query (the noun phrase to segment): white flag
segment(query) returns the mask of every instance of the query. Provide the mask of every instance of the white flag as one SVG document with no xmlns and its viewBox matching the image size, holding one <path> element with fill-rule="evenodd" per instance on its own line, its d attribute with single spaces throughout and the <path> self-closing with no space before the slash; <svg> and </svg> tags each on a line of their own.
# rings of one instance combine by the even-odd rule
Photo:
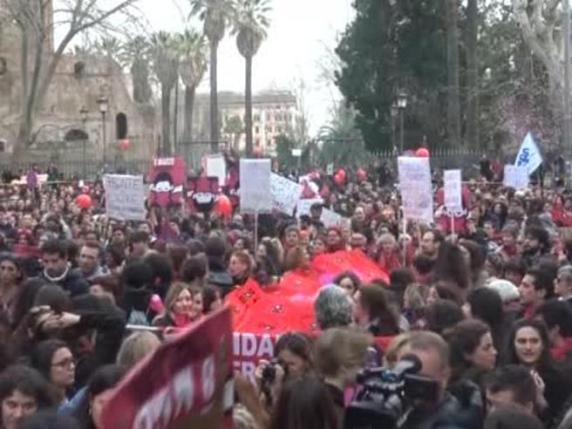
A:
<svg viewBox="0 0 572 429">
<path fill-rule="evenodd" d="M 542 164 L 543 160 L 540 152 L 530 133 L 528 133 L 523 142 L 521 146 L 517 155 L 516 160 L 514 165 L 518 167 L 526 167 L 529 175 L 531 175 Z"/>
</svg>

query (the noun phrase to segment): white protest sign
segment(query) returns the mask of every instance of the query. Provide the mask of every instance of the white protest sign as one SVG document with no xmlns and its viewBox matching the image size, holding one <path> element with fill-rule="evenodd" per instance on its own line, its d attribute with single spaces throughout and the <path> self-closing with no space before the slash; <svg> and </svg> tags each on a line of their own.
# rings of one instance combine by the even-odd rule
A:
<svg viewBox="0 0 572 429">
<path fill-rule="evenodd" d="M 444 170 L 444 205 L 450 210 L 462 210 L 462 177 L 461 170 Z"/>
<path fill-rule="evenodd" d="M 273 205 L 271 187 L 271 159 L 240 159 L 240 207 L 242 213 L 258 213 L 271 212 Z"/>
<path fill-rule="evenodd" d="M 505 165 L 504 170 L 504 177 L 503 186 L 513 188 L 516 190 L 526 189 L 529 184 L 528 166 L 523 166 Z"/>
<path fill-rule="evenodd" d="M 145 208 L 145 190 L 142 176 L 120 175 L 108 175 L 103 176 L 103 183 L 105 191 L 106 211 L 108 217 L 120 220 L 132 220 L 141 221 L 145 220 L 146 211 Z"/>
<path fill-rule="evenodd" d="M 333 163 L 329 163 L 327 166 L 327 171 L 326 169 L 327 175 L 332 176 L 334 173 L 334 165 Z"/>
<path fill-rule="evenodd" d="M 224 157 L 219 155 L 215 156 L 210 156 L 206 157 L 206 172 L 208 177 L 218 177 L 219 181 L 219 186 L 224 186 L 226 181 L 226 163 Z"/>
<path fill-rule="evenodd" d="M 403 157 L 398 157 L 399 182 L 400 190 L 402 197 L 404 215 L 406 219 L 420 221 L 429 223 L 433 223 L 433 196 L 429 158 Z"/>
<path fill-rule="evenodd" d="M 349 219 L 348 219 L 333 211 L 328 209 L 323 208 L 320 220 L 326 228 L 335 227 L 345 228 L 348 225 Z"/>
<path fill-rule="evenodd" d="M 291 215 L 296 207 L 303 190 L 303 186 L 276 174 L 272 173 L 271 176 L 271 191 L 273 202 L 273 208 L 283 213 Z"/>
<path fill-rule="evenodd" d="M 310 215 L 310 210 L 312 205 L 317 203 L 321 204 L 324 201 L 320 198 L 314 198 L 312 199 L 302 199 L 298 201 L 296 214 L 298 218 L 305 215 Z"/>
</svg>

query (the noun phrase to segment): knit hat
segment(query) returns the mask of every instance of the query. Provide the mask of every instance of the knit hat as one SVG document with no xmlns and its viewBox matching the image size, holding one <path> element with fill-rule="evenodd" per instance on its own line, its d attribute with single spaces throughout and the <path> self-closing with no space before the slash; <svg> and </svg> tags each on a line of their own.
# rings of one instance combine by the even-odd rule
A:
<svg viewBox="0 0 572 429">
<path fill-rule="evenodd" d="M 499 294 L 501 298 L 503 303 L 507 303 L 519 299 L 520 295 L 518 288 L 511 282 L 507 280 L 499 279 L 495 279 L 490 282 L 487 286 L 492 289 L 496 290 Z"/>
</svg>

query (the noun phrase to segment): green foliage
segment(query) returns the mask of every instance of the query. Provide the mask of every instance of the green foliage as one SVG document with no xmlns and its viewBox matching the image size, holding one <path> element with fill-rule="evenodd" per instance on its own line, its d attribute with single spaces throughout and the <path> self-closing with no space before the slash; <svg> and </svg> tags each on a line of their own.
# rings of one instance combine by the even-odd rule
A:
<svg viewBox="0 0 572 429">
<path fill-rule="evenodd" d="M 292 156 L 292 149 L 296 148 L 297 146 L 296 142 L 291 138 L 285 135 L 279 135 L 276 140 L 276 158 L 281 168 L 295 168 L 297 165 L 297 159 Z"/>
<path fill-rule="evenodd" d="M 368 159 L 368 154 L 364 146 L 363 140 L 359 131 L 355 126 L 355 112 L 341 104 L 335 110 L 331 123 L 327 126 L 321 128 L 319 133 L 318 140 L 321 144 L 321 148 L 318 154 L 318 162 L 323 166 L 333 163 L 338 166 L 348 166 L 361 165 Z"/>
<path fill-rule="evenodd" d="M 336 50 L 341 62 L 341 69 L 336 75 L 336 83 L 347 101 L 356 111 L 355 124 L 361 132 L 367 149 L 371 151 L 387 151 L 393 149 L 392 132 L 396 125 L 391 116 L 391 107 L 394 103 L 398 90 L 405 90 L 409 95 L 409 106 L 406 111 L 405 133 L 405 147 L 416 147 L 425 135 L 430 142 L 440 142 L 444 133 L 444 114 L 443 99 L 446 88 L 446 44 L 444 30 L 445 26 L 441 2 L 435 1 L 402 0 L 398 2 L 387 0 L 355 0 L 356 18 L 347 28 Z"/>
</svg>

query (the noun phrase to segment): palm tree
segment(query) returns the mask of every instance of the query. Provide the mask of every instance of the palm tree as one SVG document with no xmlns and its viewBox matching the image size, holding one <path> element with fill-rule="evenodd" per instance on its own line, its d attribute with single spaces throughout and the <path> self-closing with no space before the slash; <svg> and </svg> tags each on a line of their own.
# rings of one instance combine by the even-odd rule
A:
<svg viewBox="0 0 572 429">
<path fill-rule="evenodd" d="M 253 57 L 258 51 L 262 42 L 266 36 L 266 30 L 270 24 L 267 15 L 270 10 L 267 0 L 237 0 L 236 9 L 236 13 L 233 32 L 237 37 L 237 46 L 240 53 L 245 59 L 246 72 L 245 73 L 245 120 L 246 142 L 246 150 L 247 156 L 251 156 L 253 152 L 252 117 L 252 67 Z"/>
<path fill-rule="evenodd" d="M 133 81 L 133 99 L 139 103 L 147 103 L 151 100 L 152 92 L 149 75 L 150 75 L 149 64 L 151 57 L 151 49 L 149 41 L 143 36 L 138 36 L 128 41 L 123 47 L 120 57 L 121 64 L 129 68 Z"/>
<path fill-rule="evenodd" d="M 165 32 L 161 32 L 154 34 L 151 38 L 151 49 L 153 60 L 153 65 L 154 71 L 160 83 L 161 91 L 162 117 L 162 151 L 163 155 L 171 155 L 172 149 L 170 135 L 170 121 L 171 93 L 178 80 L 178 70 L 179 62 L 177 49 L 172 35 Z"/>
<path fill-rule="evenodd" d="M 224 36 L 226 27 L 234 15 L 234 4 L 233 0 L 190 0 L 191 6 L 191 16 L 198 16 L 203 21 L 204 27 L 204 33 L 209 41 L 210 61 L 210 130 L 211 148 L 215 153 L 218 149 L 220 134 L 218 111 L 217 72 L 217 53 L 219 44 Z"/>
<path fill-rule="evenodd" d="M 180 55 L 179 73 L 185 86 L 184 128 L 183 135 L 183 141 L 188 144 L 192 142 L 192 124 L 193 110 L 196 90 L 203 78 L 206 71 L 207 65 L 206 45 L 204 36 L 190 29 L 177 36 L 177 45 Z"/>
</svg>

